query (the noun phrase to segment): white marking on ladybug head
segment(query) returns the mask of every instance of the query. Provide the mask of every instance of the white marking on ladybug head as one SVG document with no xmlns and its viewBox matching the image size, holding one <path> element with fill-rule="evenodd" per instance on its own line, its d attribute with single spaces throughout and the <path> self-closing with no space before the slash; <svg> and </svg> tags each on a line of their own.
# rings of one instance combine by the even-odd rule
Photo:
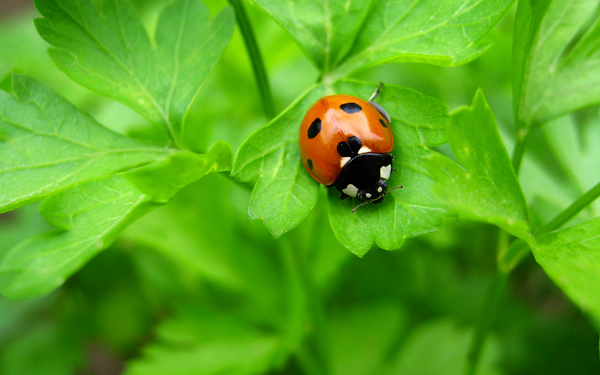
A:
<svg viewBox="0 0 600 375">
<path fill-rule="evenodd" d="M 372 196 L 372 194 L 368 193 L 365 194 L 366 198 L 370 199 Z"/>
<path fill-rule="evenodd" d="M 359 149 L 358 154 L 370 153 L 372 150 L 366 146 L 363 146 Z"/>
<path fill-rule="evenodd" d="M 352 184 L 349 184 L 346 188 L 342 190 L 342 192 L 351 197 L 357 197 L 358 192 L 358 188 Z"/>
<path fill-rule="evenodd" d="M 378 193 L 382 193 L 383 190 L 381 186 L 380 185 L 377 189 Z"/>
<path fill-rule="evenodd" d="M 391 172 L 391 163 L 390 165 L 384 166 L 380 168 L 380 178 L 383 179 L 388 180 L 390 176 Z"/>
<path fill-rule="evenodd" d="M 340 166 L 343 168 L 351 159 L 351 157 L 342 157 L 340 160 Z"/>
</svg>

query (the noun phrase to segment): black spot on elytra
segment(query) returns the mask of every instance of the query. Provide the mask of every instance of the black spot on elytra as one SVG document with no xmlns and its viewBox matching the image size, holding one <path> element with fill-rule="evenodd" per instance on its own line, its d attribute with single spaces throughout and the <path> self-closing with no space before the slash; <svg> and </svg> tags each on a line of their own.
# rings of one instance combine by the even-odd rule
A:
<svg viewBox="0 0 600 375">
<path fill-rule="evenodd" d="M 310 169 L 313 170 L 313 163 L 311 159 L 307 159 L 307 164 Z"/>
<path fill-rule="evenodd" d="M 314 138 L 318 135 L 321 130 L 321 120 L 318 118 L 313 121 L 308 129 L 307 134 L 309 139 L 313 139 Z"/>
<path fill-rule="evenodd" d="M 383 119 L 379 119 L 379 121 L 384 128 L 387 128 L 387 126 L 384 120 Z"/>
<path fill-rule="evenodd" d="M 352 157 L 358 155 L 358 152 L 362 146 L 362 142 L 357 136 L 352 136 L 347 139 L 347 141 L 343 141 L 338 144 L 337 149 L 339 155 L 343 157 Z"/>
<path fill-rule="evenodd" d="M 348 103 L 342 104 L 340 107 L 343 111 L 349 114 L 351 114 L 359 112 L 362 110 L 362 107 L 356 103 L 350 102 Z"/>
</svg>

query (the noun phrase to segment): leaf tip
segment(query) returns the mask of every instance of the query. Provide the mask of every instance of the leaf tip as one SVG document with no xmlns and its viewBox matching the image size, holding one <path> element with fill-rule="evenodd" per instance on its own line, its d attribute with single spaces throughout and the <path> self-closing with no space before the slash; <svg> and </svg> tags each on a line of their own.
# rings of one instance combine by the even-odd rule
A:
<svg viewBox="0 0 600 375">
<path fill-rule="evenodd" d="M 488 104 L 483 92 L 482 88 L 478 88 L 476 92 L 472 101 L 471 106 L 473 108 L 484 108 L 488 107 Z"/>
<path fill-rule="evenodd" d="M 230 6 L 225 6 L 215 17 L 215 18 L 220 17 L 222 17 L 226 19 L 231 19 L 232 22 L 234 17 L 235 17 L 235 13 L 233 8 Z"/>
<path fill-rule="evenodd" d="M 36 18 L 34 19 L 33 20 L 34 26 L 39 35 L 45 40 L 46 36 L 50 35 L 51 26 L 50 22 L 47 19 L 43 18 Z"/>
<path fill-rule="evenodd" d="M 215 159 L 213 171 L 218 172 L 232 171 L 233 159 L 233 152 L 231 147 L 226 141 L 218 140 L 211 146 L 207 152 L 207 157 Z"/>
<path fill-rule="evenodd" d="M 31 97 L 31 92 L 34 91 L 36 86 L 43 86 L 40 82 L 34 79 L 23 74 L 13 73 L 11 77 L 12 87 L 15 94 L 20 101 L 25 101 Z"/>
<path fill-rule="evenodd" d="M 351 248 L 346 245 L 344 245 L 351 253 L 355 255 L 360 259 L 362 259 L 366 254 L 366 253 L 370 251 L 371 247 L 367 248 Z"/>
</svg>

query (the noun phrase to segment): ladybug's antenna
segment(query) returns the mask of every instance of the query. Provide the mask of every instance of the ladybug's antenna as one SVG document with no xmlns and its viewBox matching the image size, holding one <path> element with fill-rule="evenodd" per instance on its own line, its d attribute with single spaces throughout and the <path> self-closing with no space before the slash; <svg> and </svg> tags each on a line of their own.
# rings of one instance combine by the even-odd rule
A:
<svg viewBox="0 0 600 375">
<path fill-rule="evenodd" d="M 387 194 L 389 193 L 393 190 L 401 188 L 403 188 L 403 185 L 398 185 L 400 186 L 396 186 L 390 189 L 383 194 Z"/>
<path fill-rule="evenodd" d="M 378 95 L 380 92 L 380 90 L 384 83 L 380 82 L 379 86 L 374 93 L 373 93 L 368 101 L 369 103 L 375 99 Z"/>
<path fill-rule="evenodd" d="M 392 188 L 387 191 L 381 196 L 377 199 L 382 199 L 383 197 L 383 195 L 385 195 L 396 189 L 403 188 L 403 185 L 399 185 Z M 369 201 L 360 204 L 355 207 L 352 211 L 352 213 L 355 213 L 358 208 L 365 205 L 369 204 L 373 201 L 371 200 L 367 200 Z"/>
<path fill-rule="evenodd" d="M 367 201 L 367 202 L 357 205 L 352 211 L 352 213 L 356 213 L 354 212 L 360 207 L 368 204 L 372 202 L 371 201 Z"/>
</svg>

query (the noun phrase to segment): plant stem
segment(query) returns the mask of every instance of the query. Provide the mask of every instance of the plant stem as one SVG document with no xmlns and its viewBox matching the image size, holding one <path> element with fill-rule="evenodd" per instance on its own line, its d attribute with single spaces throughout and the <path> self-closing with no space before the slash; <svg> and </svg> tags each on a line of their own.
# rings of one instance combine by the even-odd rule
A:
<svg viewBox="0 0 600 375">
<path fill-rule="evenodd" d="M 543 227 L 535 232 L 536 236 L 542 235 L 558 229 L 570 220 L 576 215 L 600 196 L 600 183 L 599 183 L 591 189 L 573 203 L 571 205 Z M 528 244 L 523 239 L 519 239 L 513 243 L 504 255 L 504 259 L 509 259 L 502 268 L 507 272 L 513 269 L 530 251 Z"/>
<path fill-rule="evenodd" d="M 319 375 L 323 374 L 323 370 L 317 361 L 314 355 L 309 350 L 309 348 L 305 348 L 304 346 L 300 346 L 295 352 L 295 356 L 298 361 L 299 365 L 301 366 L 303 371 L 308 375 Z"/>
<path fill-rule="evenodd" d="M 493 317 L 499 297 L 501 296 L 510 271 L 499 266 L 488 286 L 481 311 L 476 324 L 463 372 L 464 375 L 474 375 L 476 371 L 487 332 Z M 516 117 L 515 122 L 517 128 L 516 137 L 516 141 L 511 160 L 515 175 L 518 177 L 524 153 L 524 147 L 530 133 L 522 122 Z M 499 228 L 496 254 L 506 254 L 509 249 L 510 234 Z"/>
<path fill-rule="evenodd" d="M 599 183 L 574 202 L 566 209 L 557 216 L 538 231 L 539 234 L 542 234 L 550 232 L 559 228 L 566 223 L 576 215 L 600 196 L 600 183 Z"/>
<path fill-rule="evenodd" d="M 323 316 L 317 291 L 308 267 L 302 253 L 299 248 L 290 242 L 290 237 L 283 237 L 278 240 L 282 254 L 282 263 L 287 281 L 286 295 L 288 312 L 287 318 L 284 347 L 283 351 L 293 352 L 304 371 L 308 374 L 328 374 L 326 359 L 324 355 L 328 350 Z M 306 331 L 308 323 L 312 325 L 312 334 Z M 310 346 L 311 341 L 315 344 Z"/>
<path fill-rule="evenodd" d="M 283 346 L 286 350 L 292 351 L 298 344 L 301 340 L 304 333 L 304 327 L 306 323 L 307 297 L 306 287 L 302 275 L 302 266 L 294 249 L 286 237 L 279 240 L 279 246 L 282 265 L 284 272 L 285 284 L 286 304 L 287 312 L 284 338 L 285 342 Z"/>
<path fill-rule="evenodd" d="M 487 332 L 491 323 L 499 298 L 504 290 L 508 274 L 498 269 L 488 285 L 481 313 L 475 327 L 470 347 L 467 356 L 465 366 L 463 371 L 463 375 L 474 375 L 476 371 Z M 502 231 L 499 235 L 505 238 L 508 243 L 508 235 L 504 236 Z M 499 239 L 499 241 L 504 241 L 504 239 Z"/>
<path fill-rule="evenodd" d="M 244 8 L 240 0 L 228 0 L 228 2 L 233 8 L 235 12 L 237 22 L 243 37 L 251 62 L 261 98 L 264 114 L 269 120 L 275 117 L 275 111 L 269 83 L 262 57 L 253 32 L 251 25 Z"/>
<path fill-rule="evenodd" d="M 523 159 L 525 142 L 527 138 L 529 133 L 523 130 L 519 130 L 517 133 L 516 142 L 515 146 L 513 150 L 512 161 L 512 165 L 516 175 L 518 177 L 522 160 Z"/>
<path fill-rule="evenodd" d="M 467 357 L 463 374 L 466 375 L 475 375 L 477 366 L 486 335 L 493 317 L 498 300 L 502 293 L 510 271 L 517 263 L 507 268 L 498 268 L 488 287 L 484 301 L 483 307 L 476 325 L 471 344 Z M 574 202 L 567 208 L 537 232 L 539 234 L 544 234 L 559 228 L 566 223 L 584 208 L 590 204 L 600 196 L 600 183 L 599 183 Z M 517 137 L 517 142 L 513 151 L 512 163 L 516 175 L 518 175 L 523 155 L 524 146 L 528 133 L 520 133 Z M 524 253 L 528 247 L 525 241 L 519 239 L 510 248 L 511 253 L 515 253 L 510 258 L 515 258 L 522 259 Z M 509 250 L 509 234 L 501 229 L 498 240 L 498 253 L 507 254 Z"/>
<path fill-rule="evenodd" d="M 293 352 L 299 363 L 307 375 L 316 375 L 322 373 L 320 366 L 313 352 L 302 343 L 307 316 L 307 292 L 305 282 L 303 279 L 303 264 L 298 257 L 293 247 L 287 238 L 282 238 L 279 242 L 279 247 L 286 285 L 285 291 L 287 312 L 284 336 L 284 341 L 281 351 L 282 357 L 286 357 L 289 353 Z"/>
</svg>

